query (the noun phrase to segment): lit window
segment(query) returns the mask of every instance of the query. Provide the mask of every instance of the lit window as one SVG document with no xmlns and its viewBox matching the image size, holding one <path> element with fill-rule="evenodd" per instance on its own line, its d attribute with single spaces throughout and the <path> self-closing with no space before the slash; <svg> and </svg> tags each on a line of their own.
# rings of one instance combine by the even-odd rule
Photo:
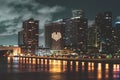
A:
<svg viewBox="0 0 120 80">
<path fill-rule="evenodd" d="M 83 22 L 86 23 L 88 22 Z"/>
<path fill-rule="evenodd" d="M 109 19 L 109 17 L 105 17 L 105 19 Z"/>
<path fill-rule="evenodd" d="M 29 21 L 29 23 L 35 23 L 33 21 Z"/>
<path fill-rule="evenodd" d="M 80 44 L 83 44 L 83 42 L 80 42 Z"/>
<path fill-rule="evenodd" d="M 80 27 L 79 29 L 84 29 Z"/>
<path fill-rule="evenodd" d="M 32 31 L 32 29 L 27 30 L 30 31 Z"/>
</svg>

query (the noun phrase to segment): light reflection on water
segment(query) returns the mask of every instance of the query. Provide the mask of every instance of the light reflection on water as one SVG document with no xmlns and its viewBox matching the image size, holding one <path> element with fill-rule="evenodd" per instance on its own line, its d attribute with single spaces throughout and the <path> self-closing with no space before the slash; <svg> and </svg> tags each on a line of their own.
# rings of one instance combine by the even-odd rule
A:
<svg viewBox="0 0 120 80">
<path fill-rule="evenodd" d="M 73 79 L 76 80 L 78 80 L 82 78 L 84 79 L 84 78 L 88 80 L 92 79 L 97 80 L 110 80 L 117 79 L 119 80 L 120 76 L 120 64 L 101 63 L 87 62 L 70 61 L 58 60 L 54 60 L 40 59 L 42 60 L 38 59 L 37 58 L 37 63 L 35 58 L 31 59 L 26 58 L 26 62 L 24 57 L 22 62 L 22 58 L 18 59 L 20 58 L 12 58 L 8 57 L 7 62 L 8 60 L 7 71 L 8 73 L 15 72 L 15 73 L 24 72 L 47 72 L 52 74 L 56 73 L 67 73 L 68 71 L 68 76 L 71 76 L 71 74 L 69 75 L 69 73 L 74 73 L 77 74 L 73 76 L 77 79 Z M 61 77 L 60 79 L 61 79 L 63 78 L 60 75 L 62 74 L 58 75 L 57 76 L 60 77 Z M 52 75 L 52 78 L 55 78 L 56 76 L 53 77 Z"/>
</svg>

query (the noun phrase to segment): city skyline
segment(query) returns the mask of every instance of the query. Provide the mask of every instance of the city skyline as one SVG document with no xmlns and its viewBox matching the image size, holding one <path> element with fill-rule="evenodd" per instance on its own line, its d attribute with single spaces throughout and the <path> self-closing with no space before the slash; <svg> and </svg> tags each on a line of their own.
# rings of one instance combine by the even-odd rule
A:
<svg viewBox="0 0 120 80">
<path fill-rule="evenodd" d="M 120 11 L 118 10 L 119 4 L 120 1 L 106 0 L 95 1 L 95 0 L 90 1 L 82 0 L 77 1 L 77 0 L 72 1 L 68 0 L 65 1 L 61 0 L 62 1 L 57 0 L 55 1 L 51 0 L 47 1 L 43 0 L 39 1 L 40 0 L 27 0 L 25 1 L 21 0 L 15 1 L 17 0 L 6 1 L 8 0 L 2 0 L 0 1 L 2 4 L 0 6 L 1 6 L 0 10 L 0 24 L 1 22 L 0 28 L 1 26 L 0 33 L 0 45 L 4 45 L 8 44 L 9 45 L 17 45 L 18 43 L 17 36 L 18 30 L 19 32 L 22 28 L 22 23 L 23 21 L 28 19 L 32 17 L 36 19 L 40 20 L 40 26 L 39 24 L 40 30 L 39 38 L 41 43 L 45 42 L 44 41 L 44 24 L 48 21 L 53 21 L 62 18 L 68 18 L 72 16 L 71 10 L 72 11 L 74 9 L 80 9 L 84 10 L 85 13 L 88 19 L 90 25 L 95 19 L 95 17 L 98 12 L 109 11 L 111 11 L 113 15 L 113 20 L 114 22 L 117 16 L 119 18 Z"/>
</svg>

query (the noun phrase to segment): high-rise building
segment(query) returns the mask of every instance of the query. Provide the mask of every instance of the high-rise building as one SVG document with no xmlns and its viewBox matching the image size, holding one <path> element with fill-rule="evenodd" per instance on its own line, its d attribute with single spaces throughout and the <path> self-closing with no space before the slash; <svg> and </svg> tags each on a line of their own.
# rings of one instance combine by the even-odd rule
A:
<svg viewBox="0 0 120 80">
<path fill-rule="evenodd" d="M 99 38 L 99 42 L 100 52 L 109 54 L 112 53 L 113 53 L 113 47 L 112 46 L 114 42 L 113 35 L 112 19 L 112 13 L 110 12 L 103 12 L 105 13 L 101 13 L 97 14 L 96 18 L 95 19 L 95 23 L 98 28 L 99 37 L 97 38 Z"/>
<path fill-rule="evenodd" d="M 99 51 L 99 47 L 98 42 L 99 44 L 98 37 L 98 30 L 96 24 L 92 24 L 94 25 L 89 26 L 88 31 L 88 52 L 91 53 L 98 53 Z"/>
<path fill-rule="evenodd" d="M 64 40 L 65 46 L 66 47 L 73 51 L 83 53 L 87 52 L 87 43 L 88 39 L 87 41 L 88 35 L 88 25 L 87 18 L 78 16 L 79 17 L 73 17 L 69 19 L 66 20 L 65 27 L 65 36 Z"/>
<path fill-rule="evenodd" d="M 59 50 L 63 49 L 63 43 L 64 45 L 63 40 L 63 35 L 64 31 L 63 27 L 64 29 L 62 22 L 60 21 L 56 22 L 54 22 L 46 25 L 45 28 L 45 39 L 46 47 L 51 49 L 54 50 Z"/>
<path fill-rule="evenodd" d="M 18 34 L 18 45 L 21 46 L 24 44 L 23 41 L 23 31 L 19 31 Z"/>
<path fill-rule="evenodd" d="M 22 50 L 22 53 L 26 53 L 35 54 L 37 52 L 38 48 L 39 44 L 38 46 L 39 38 L 39 21 L 38 20 L 35 20 L 32 18 L 23 22 L 23 31 L 19 32 L 19 36 L 20 34 L 19 38 L 20 36 L 19 40 L 22 40 L 18 42 L 22 42 L 22 45 L 20 46 Z"/>
<path fill-rule="evenodd" d="M 115 45 L 114 43 L 115 51 L 118 51 L 120 48 L 120 21 L 119 20 L 115 22 L 114 31 L 114 35 L 115 43 L 114 41 Z"/>
<path fill-rule="evenodd" d="M 23 38 L 23 31 L 19 31 L 18 34 L 18 44 L 21 49 L 21 53 L 28 53 L 24 51 L 26 51 L 25 48 Z"/>
<path fill-rule="evenodd" d="M 76 15 L 76 17 L 73 16 L 72 18 L 69 18 L 58 21 L 50 24 L 45 27 L 46 39 L 46 47 L 48 47 L 48 46 L 53 49 L 56 49 L 52 47 L 53 43 L 52 45 L 53 40 L 52 42 L 53 39 L 51 39 L 52 37 L 52 35 L 48 33 L 51 33 L 56 32 L 54 33 L 57 38 L 59 37 L 61 40 L 61 42 L 57 43 L 58 39 L 56 42 L 54 39 L 54 47 L 57 47 L 59 45 L 63 46 L 62 47 L 58 49 L 62 49 L 66 48 L 71 50 L 75 52 L 78 52 L 83 53 L 87 52 L 87 46 L 88 30 L 88 25 L 87 18 L 84 16 L 83 18 L 82 14 L 80 15 Z M 57 35 L 60 33 L 61 37 Z M 56 43 L 56 46 L 55 45 Z"/>
</svg>

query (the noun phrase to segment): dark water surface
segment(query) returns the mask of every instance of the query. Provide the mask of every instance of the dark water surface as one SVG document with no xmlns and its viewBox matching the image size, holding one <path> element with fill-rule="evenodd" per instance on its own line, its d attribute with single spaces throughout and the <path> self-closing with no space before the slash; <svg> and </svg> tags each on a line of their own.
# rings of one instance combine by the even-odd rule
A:
<svg viewBox="0 0 120 80">
<path fill-rule="evenodd" d="M 69 61 L 51 60 L 44 60 L 38 61 L 38 62 L 37 66 L 35 61 L 34 59 L 32 63 L 31 64 L 31 60 L 26 60 L 26 62 L 23 62 L 17 58 L 0 58 L 0 80 L 120 80 L 120 64 L 104 63 L 99 63 L 87 62 Z"/>
</svg>

